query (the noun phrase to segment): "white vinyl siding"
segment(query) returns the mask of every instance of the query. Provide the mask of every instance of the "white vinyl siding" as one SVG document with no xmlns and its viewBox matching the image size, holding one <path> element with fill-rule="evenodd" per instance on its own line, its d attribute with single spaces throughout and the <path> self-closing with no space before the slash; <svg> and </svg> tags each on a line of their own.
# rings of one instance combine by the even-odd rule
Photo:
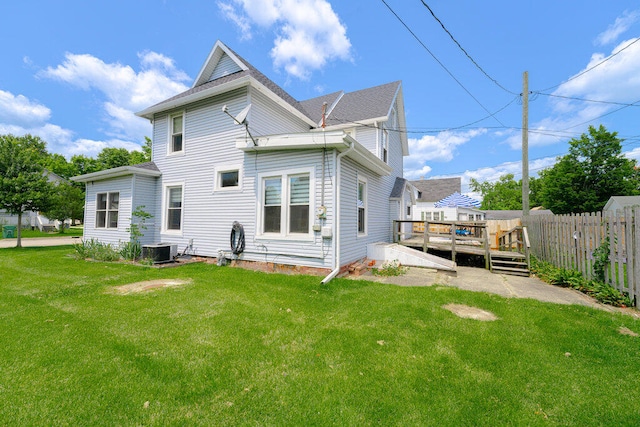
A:
<svg viewBox="0 0 640 427">
<path fill-rule="evenodd" d="M 129 233 L 126 231 L 129 226 L 132 209 L 132 191 L 133 175 L 105 180 L 86 183 L 84 235 L 84 239 L 96 239 L 104 243 L 108 243 L 117 246 L 123 241 L 129 241 Z M 117 210 L 117 224 L 112 222 L 113 227 L 101 227 L 98 218 L 98 212 L 105 211 L 98 202 L 98 194 L 107 194 L 106 202 L 108 207 L 108 194 L 115 194 L 118 193 Z M 107 225 L 108 215 L 105 215 L 105 225 Z M 115 219 L 115 215 L 112 215 L 112 219 Z"/>
</svg>

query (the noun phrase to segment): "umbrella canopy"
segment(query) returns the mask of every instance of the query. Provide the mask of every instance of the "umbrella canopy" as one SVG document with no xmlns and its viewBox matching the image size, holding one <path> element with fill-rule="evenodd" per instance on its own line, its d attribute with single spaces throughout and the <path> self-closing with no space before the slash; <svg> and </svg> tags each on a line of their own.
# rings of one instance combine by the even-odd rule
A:
<svg viewBox="0 0 640 427">
<path fill-rule="evenodd" d="M 438 201 L 433 205 L 436 207 L 463 207 L 480 208 L 481 202 L 468 196 L 461 194 L 455 191 L 454 193 Z"/>
</svg>

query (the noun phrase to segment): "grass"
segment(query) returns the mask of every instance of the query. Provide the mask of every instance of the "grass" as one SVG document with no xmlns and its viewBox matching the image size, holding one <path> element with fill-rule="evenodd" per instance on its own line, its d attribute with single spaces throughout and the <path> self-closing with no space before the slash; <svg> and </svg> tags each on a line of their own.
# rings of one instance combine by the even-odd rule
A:
<svg viewBox="0 0 640 427">
<path fill-rule="evenodd" d="M 29 228 L 23 228 L 21 232 L 21 238 L 46 237 L 62 237 L 83 236 L 83 230 L 82 226 L 76 226 L 65 229 L 63 233 L 57 231 L 49 232 L 43 232 L 37 229 L 33 230 Z M 2 238 L 2 234 L 0 234 L 0 239 Z"/>
<path fill-rule="evenodd" d="M 633 317 L 585 308 L 513 299 L 443 287 L 407 288 L 339 278 L 322 287 L 317 277 L 276 275 L 202 264 L 160 269 L 133 265 L 74 260 L 70 247 L 0 249 L 0 424 L 7 425 L 557 425 L 638 425 L 640 421 L 640 389 L 637 385 L 640 338 L 618 333 L 621 325 L 640 333 L 640 322 Z M 191 279 L 191 284 L 139 294 L 119 295 L 107 292 L 112 286 L 160 278 Z M 460 318 L 441 308 L 448 303 L 466 304 L 491 311 L 501 319 L 492 323 Z"/>
</svg>

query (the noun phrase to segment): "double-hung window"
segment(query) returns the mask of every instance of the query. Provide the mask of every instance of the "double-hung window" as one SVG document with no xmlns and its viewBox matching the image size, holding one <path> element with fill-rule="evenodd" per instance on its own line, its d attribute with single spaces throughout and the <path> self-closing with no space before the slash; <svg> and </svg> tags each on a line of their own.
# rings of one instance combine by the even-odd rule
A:
<svg viewBox="0 0 640 427">
<path fill-rule="evenodd" d="M 182 219 L 183 191 L 182 186 L 170 186 L 166 188 L 166 221 L 165 225 L 167 231 L 177 231 L 181 230 Z"/>
<path fill-rule="evenodd" d="M 359 179 L 357 186 L 357 228 L 358 234 L 366 234 L 366 227 L 367 193 L 367 184 L 365 180 Z"/>
<path fill-rule="evenodd" d="M 282 237 L 306 235 L 310 235 L 311 173 L 304 172 L 262 177 L 261 182 L 261 196 L 262 200 L 261 229 L 263 234 L 276 234 Z"/>
<path fill-rule="evenodd" d="M 119 192 L 110 192 L 106 193 L 98 193 L 96 197 L 96 228 L 118 228 L 118 222 L 119 198 Z"/>
<path fill-rule="evenodd" d="M 383 129 L 382 136 L 382 160 L 386 163 L 388 163 L 389 159 L 388 160 L 389 140 L 389 133 L 387 129 Z"/>
<path fill-rule="evenodd" d="M 183 137 L 184 121 L 184 117 L 182 113 L 170 116 L 170 128 L 169 153 L 177 153 L 183 151 Z"/>
</svg>

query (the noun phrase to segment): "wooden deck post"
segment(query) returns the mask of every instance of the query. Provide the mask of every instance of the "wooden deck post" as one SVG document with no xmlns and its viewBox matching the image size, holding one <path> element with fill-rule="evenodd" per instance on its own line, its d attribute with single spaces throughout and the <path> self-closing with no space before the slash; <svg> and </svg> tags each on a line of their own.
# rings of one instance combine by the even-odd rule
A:
<svg viewBox="0 0 640 427">
<path fill-rule="evenodd" d="M 392 230 L 392 235 L 393 243 L 397 243 L 398 242 L 397 235 L 397 221 L 395 220 L 393 220 Z"/>
<path fill-rule="evenodd" d="M 451 226 L 451 232 L 452 252 L 452 260 L 455 264 L 456 260 L 456 232 L 457 226 L 455 222 L 453 222 Z"/>
<path fill-rule="evenodd" d="M 424 221 L 423 241 L 423 252 L 427 253 L 428 252 L 429 234 L 429 223 L 426 221 Z"/>
<path fill-rule="evenodd" d="M 490 256 L 491 256 L 490 252 L 489 235 L 488 228 L 485 224 L 485 226 L 483 226 L 484 235 L 485 255 L 485 267 L 488 271 L 489 270 L 491 269 L 490 262 Z"/>
</svg>

